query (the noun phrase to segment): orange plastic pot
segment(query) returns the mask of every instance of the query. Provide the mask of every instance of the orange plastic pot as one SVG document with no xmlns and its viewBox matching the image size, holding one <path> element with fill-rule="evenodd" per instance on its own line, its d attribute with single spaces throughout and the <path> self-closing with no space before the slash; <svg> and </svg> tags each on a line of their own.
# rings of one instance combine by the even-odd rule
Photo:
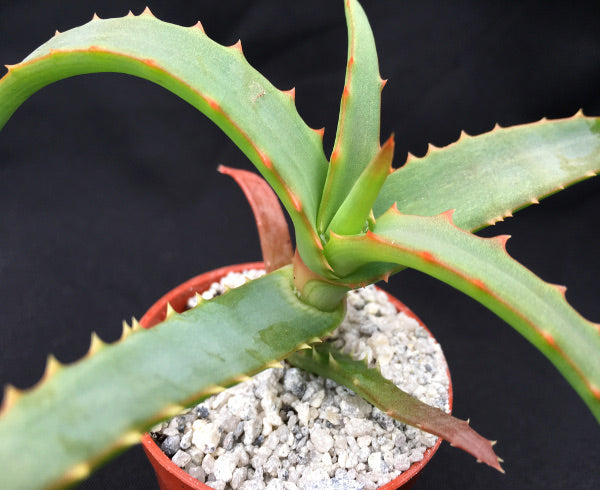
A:
<svg viewBox="0 0 600 490">
<path fill-rule="evenodd" d="M 230 272 L 238 272 L 251 269 L 263 269 L 263 262 L 255 262 L 229 266 L 221 268 L 202 274 L 191 279 L 172 290 L 157 301 L 139 321 L 144 328 L 150 328 L 164 320 L 168 302 L 176 311 L 181 312 L 186 309 L 188 299 L 197 292 L 201 293 L 209 288 L 212 283 L 217 282 Z M 142 436 L 142 446 L 154 469 L 161 490 L 189 489 L 200 490 L 212 490 L 211 488 L 192 477 L 176 465 L 166 456 L 148 433 Z M 410 489 L 414 484 L 422 472 L 425 466 L 432 458 L 441 443 L 439 437 L 436 444 L 425 451 L 423 460 L 413 464 L 397 478 L 382 486 L 379 490 Z M 400 311 L 415 319 L 432 336 L 429 331 L 415 314 L 399 300 L 388 294 L 388 298 L 395 306 Z M 452 387 L 450 382 L 449 389 L 449 404 L 452 409 L 453 398 Z"/>
</svg>

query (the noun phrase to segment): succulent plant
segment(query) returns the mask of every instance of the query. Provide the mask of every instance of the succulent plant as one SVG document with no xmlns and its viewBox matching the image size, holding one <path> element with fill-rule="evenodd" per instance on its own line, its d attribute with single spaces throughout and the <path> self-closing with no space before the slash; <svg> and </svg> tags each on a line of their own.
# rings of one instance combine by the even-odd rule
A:
<svg viewBox="0 0 600 490">
<path fill-rule="evenodd" d="M 175 93 L 212 119 L 243 151 L 278 195 L 294 225 L 297 250 L 292 265 L 278 267 L 292 259 L 285 231 L 277 227 L 279 242 L 267 238 L 264 250 L 271 274 L 181 314 L 171 311 L 166 321 L 150 330 L 125 325 L 120 341 L 107 346 L 94 334 L 88 356 L 66 367 L 50 356 L 44 378 L 30 391 L 6 387 L 0 417 L 2 475 L 8 489 L 67 485 L 86 477 L 95 466 L 139 440 L 141 432 L 184 407 L 284 358 L 346 384 L 390 414 L 443 436 L 500 470 L 490 442 L 475 433 L 463 422 L 430 410 L 390 386 L 375 370 L 348 359 L 322 341 L 343 317 L 343 298 L 348 290 L 384 279 L 407 267 L 425 272 L 468 294 L 507 321 L 550 359 L 600 421 L 600 325 L 586 321 L 566 303 L 563 287 L 547 284 L 507 255 L 504 236 L 484 239 L 472 233 L 570 184 L 595 175 L 600 169 L 600 120 L 579 113 L 571 118 L 495 130 L 474 138 L 463 133 L 457 142 L 443 149 L 432 147 L 423 158 L 410 157 L 404 167 L 392 170 L 394 137 L 379 145 L 380 93 L 385 83 L 380 77 L 372 32 L 358 1 L 345 0 L 349 46 L 346 76 L 335 143 L 329 160 L 323 152 L 322 131 L 309 128 L 295 110 L 294 91 L 280 92 L 246 62 L 240 43 L 226 48 L 208 39 L 201 26 L 180 27 L 157 20 L 149 11 L 116 19 L 99 19 L 57 35 L 18 64 L 10 66 L 0 85 L 0 116 L 3 124 L 30 95 L 48 84 L 73 75 L 113 70 L 146 78 Z M 257 179 L 231 171 L 245 185 Z M 270 200 L 261 209 L 275 209 Z M 262 235 L 275 226 L 260 227 Z"/>
</svg>

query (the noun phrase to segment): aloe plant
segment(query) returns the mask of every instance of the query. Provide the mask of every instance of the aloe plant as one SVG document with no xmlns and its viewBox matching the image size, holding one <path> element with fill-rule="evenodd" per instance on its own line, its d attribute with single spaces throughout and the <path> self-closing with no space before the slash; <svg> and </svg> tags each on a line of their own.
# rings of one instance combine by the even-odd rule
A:
<svg viewBox="0 0 600 490">
<path fill-rule="evenodd" d="M 378 373 L 350 360 L 320 342 L 342 319 L 344 294 L 350 289 L 387 278 L 407 267 L 423 271 L 459 289 L 498 314 L 534 344 L 553 362 L 600 421 L 600 327 L 583 319 L 565 301 L 563 288 L 547 284 L 507 255 L 504 237 L 484 239 L 470 233 L 600 170 L 599 119 L 578 114 L 571 118 L 495 130 L 477 137 L 464 136 L 444 149 L 431 148 L 423 158 L 411 158 L 402 168 L 392 171 L 394 137 L 379 145 L 380 94 L 384 84 L 379 74 L 373 37 L 364 12 L 355 0 L 345 1 L 349 45 L 346 75 L 335 142 L 329 159 L 323 151 L 322 132 L 308 127 L 295 110 L 294 91 L 280 92 L 247 63 L 240 43 L 226 48 L 208 39 L 200 24 L 185 28 L 161 22 L 148 11 L 118 19 L 99 19 L 57 35 L 18 64 L 10 66 L 0 85 L 0 116 L 3 124 L 28 97 L 47 84 L 73 75 L 114 70 L 148 79 L 175 93 L 212 119 L 242 150 L 274 190 L 293 221 L 297 250 L 293 264 L 276 269 L 265 277 L 183 314 L 171 314 L 164 323 L 148 331 L 125 325 L 121 340 L 108 346 L 93 335 L 90 352 L 82 361 L 63 367 L 51 356 L 42 382 L 29 391 L 6 388 L 0 417 L 2 474 L 9 489 L 67 485 L 86 477 L 94 467 L 139 439 L 141 431 L 186 406 L 284 358 L 346 384 L 394 416 L 462 444 L 478 458 L 500 469 L 490 443 L 459 421 L 427 409 L 391 387 Z M 277 244 L 265 253 L 277 266 L 289 260 L 289 251 Z M 224 326 L 236 343 L 222 342 Z M 169 345 L 162 358 L 155 358 L 157 348 Z"/>
</svg>

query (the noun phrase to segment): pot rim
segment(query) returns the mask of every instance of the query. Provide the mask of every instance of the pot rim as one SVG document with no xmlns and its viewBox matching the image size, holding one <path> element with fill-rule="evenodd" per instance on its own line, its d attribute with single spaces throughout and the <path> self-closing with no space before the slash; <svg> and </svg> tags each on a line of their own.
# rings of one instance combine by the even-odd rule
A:
<svg viewBox="0 0 600 490">
<path fill-rule="evenodd" d="M 221 267 L 194 277 L 186 281 L 165 294 L 150 307 L 140 320 L 141 327 L 150 328 L 164 320 L 167 310 L 168 303 L 178 312 L 184 311 L 187 305 L 187 300 L 196 293 L 205 291 L 213 282 L 217 282 L 229 272 L 239 272 L 251 269 L 264 269 L 264 262 L 250 262 Z M 213 490 L 209 486 L 192 477 L 169 458 L 154 441 L 149 433 L 144 433 L 141 442 L 144 450 L 154 468 L 161 488 L 170 488 L 165 485 L 169 482 L 179 481 L 194 490 Z M 422 460 L 411 464 L 408 470 L 401 473 L 397 478 L 378 488 L 378 490 L 391 490 L 399 488 L 410 488 L 422 472 L 424 467 L 432 458 L 441 444 L 443 438 L 439 437 L 434 445 L 425 451 Z M 399 300 L 379 287 L 385 294 L 398 311 L 402 312 L 416 320 L 422 328 L 426 330 L 431 337 L 435 338 L 418 316 Z M 447 363 L 444 357 L 449 382 L 448 391 L 448 401 L 451 413 L 453 406 L 453 391 L 451 378 Z"/>
</svg>

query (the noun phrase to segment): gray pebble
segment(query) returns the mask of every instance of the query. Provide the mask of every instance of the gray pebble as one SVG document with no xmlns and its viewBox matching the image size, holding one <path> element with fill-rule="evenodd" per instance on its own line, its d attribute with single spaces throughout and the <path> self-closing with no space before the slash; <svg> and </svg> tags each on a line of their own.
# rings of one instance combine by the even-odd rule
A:
<svg viewBox="0 0 600 490">
<path fill-rule="evenodd" d="M 178 434 L 176 435 L 170 436 L 165 439 L 161 445 L 161 449 L 168 457 L 173 457 L 180 447 L 181 436 Z"/>
</svg>

